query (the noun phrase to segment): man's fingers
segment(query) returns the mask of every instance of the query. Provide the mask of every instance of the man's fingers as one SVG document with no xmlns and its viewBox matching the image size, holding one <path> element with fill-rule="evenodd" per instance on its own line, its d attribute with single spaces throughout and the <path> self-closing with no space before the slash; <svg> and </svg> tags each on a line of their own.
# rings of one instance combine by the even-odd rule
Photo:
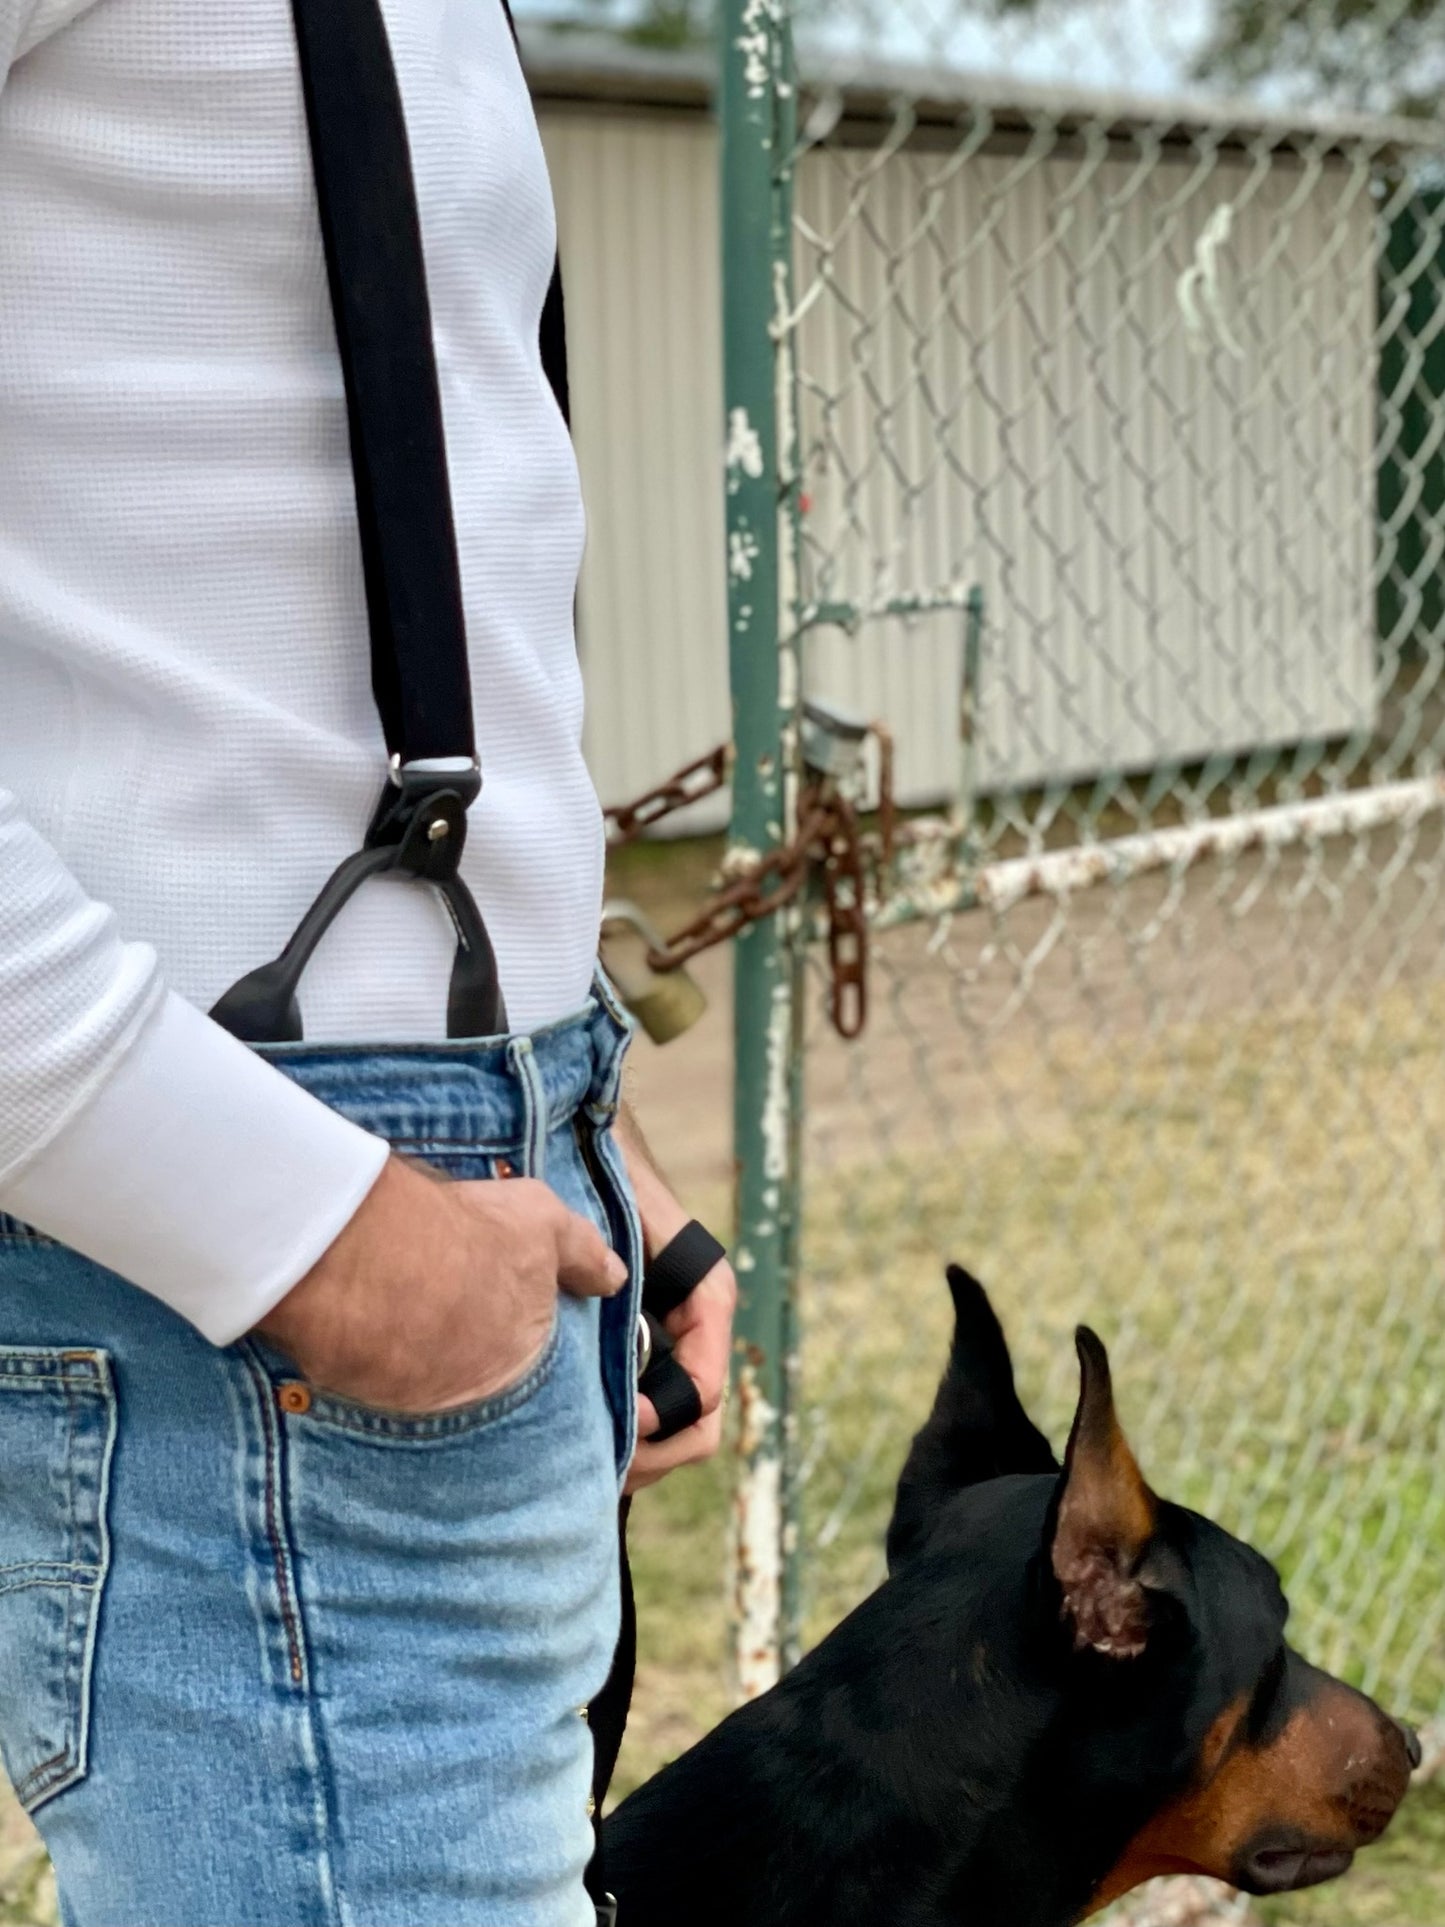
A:
<svg viewBox="0 0 1445 1927">
<path fill-rule="evenodd" d="M 622 1258 L 612 1250 L 594 1224 L 556 1201 L 555 1222 L 558 1284 L 575 1296 L 611 1296 L 627 1281 L 627 1268 Z"/>
<path fill-rule="evenodd" d="M 673 1344 L 673 1359 L 684 1370 L 697 1388 L 703 1420 L 719 1410 L 728 1376 L 734 1292 L 730 1271 L 721 1264 L 666 1321 Z M 644 1395 L 638 1394 L 638 1438 L 649 1441 L 659 1422 L 654 1404 Z"/>
<path fill-rule="evenodd" d="M 730 1268 L 721 1262 L 699 1285 L 668 1322 L 677 1359 L 697 1386 L 704 1416 L 718 1410 L 729 1371 L 733 1309 L 736 1295 Z"/>
<path fill-rule="evenodd" d="M 720 1407 L 688 1429 L 665 1441 L 651 1443 L 644 1441 L 639 1443 L 627 1478 L 626 1489 L 631 1493 L 654 1483 L 682 1465 L 703 1462 L 715 1455 L 721 1443 L 723 1415 Z M 645 1405 L 647 1401 L 639 1400 L 639 1418 Z"/>
<path fill-rule="evenodd" d="M 644 1489 L 681 1465 L 704 1462 L 720 1449 L 723 1420 L 723 1395 L 727 1380 L 736 1285 L 730 1268 L 721 1262 L 666 1322 L 674 1341 L 674 1357 L 696 1384 L 703 1409 L 701 1420 L 667 1440 L 652 1442 L 650 1435 L 657 1429 L 658 1417 L 652 1402 L 640 1393 L 637 1402 L 639 1441 L 626 1484 L 628 1492 Z"/>
</svg>

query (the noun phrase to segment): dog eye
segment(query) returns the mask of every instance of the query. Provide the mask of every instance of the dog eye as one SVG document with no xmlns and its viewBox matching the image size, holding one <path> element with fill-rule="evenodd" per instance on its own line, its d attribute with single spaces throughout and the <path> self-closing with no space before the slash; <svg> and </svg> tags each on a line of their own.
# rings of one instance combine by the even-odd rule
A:
<svg viewBox="0 0 1445 1927">
<path fill-rule="evenodd" d="M 1256 1684 L 1246 1716 L 1245 1726 L 1251 1739 L 1257 1738 L 1268 1722 L 1283 1683 L 1287 1662 L 1285 1650 L 1281 1646 L 1275 1653 Z"/>
</svg>

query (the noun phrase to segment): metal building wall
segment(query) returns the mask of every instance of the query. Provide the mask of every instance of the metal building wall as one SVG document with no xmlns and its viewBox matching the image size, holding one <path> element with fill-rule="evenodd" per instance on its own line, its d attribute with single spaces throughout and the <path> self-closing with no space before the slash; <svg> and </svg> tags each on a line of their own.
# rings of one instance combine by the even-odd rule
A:
<svg viewBox="0 0 1445 1927">
<path fill-rule="evenodd" d="M 799 180 L 799 292 L 819 282 L 799 339 L 812 593 L 856 602 L 980 581 L 988 598 L 979 776 L 988 788 L 1346 732 L 1367 725 L 1372 709 L 1374 250 L 1368 171 L 1345 160 L 1219 151 L 1208 170 L 1167 159 L 1057 157 L 1022 167 L 1007 153 L 978 152 L 961 165 L 909 150 L 878 166 L 844 148 L 810 155 Z M 715 132 L 699 115 L 543 108 L 568 276 L 577 440 L 592 525 L 579 611 L 589 694 L 588 752 L 605 800 L 623 800 L 728 734 L 723 577 Z M 963 618 L 953 611 L 911 623 L 872 622 L 855 639 L 821 630 L 809 651 L 810 687 L 895 729 L 903 799 L 932 803 L 952 790 L 958 761 L 954 716 Z M 1178 290 L 1200 234 L 1227 203 L 1233 226 L 1219 257 L 1217 310 L 1229 342 L 1189 328 Z M 722 821 L 716 804 L 689 827 Z"/>
<path fill-rule="evenodd" d="M 565 263 L 575 436 L 590 524 L 577 613 L 587 695 L 586 747 L 603 802 L 624 802 L 730 735 L 723 550 L 721 345 L 715 128 L 702 116 L 544 109 L 540 119 L 558 210 L 560 243 Z M 726 802 L 715 799 L 669 824 L 672 830 L 716 828 L 726 821 Z"/>
<path fill-rule="evenodd" d="M 858 604 L 978 582 L 986 594 L 978 774 L 986 787 L 1006 787 L 1349 732 L 1369 722 L 1373 695 L 1374 238 L 1369 168 L 1346 160 L 1303 164 L 1293 154 L 1166 152 L 1145 164 L 1137 148 L 1117 158 L 899 155 L 818 154 L 803 174 L 800 302 L 816 287 L 799 342 L 804 445 L 820 449 L 807 479 L 813 593 Z M 953 611 L 912 623 L 876 622 L 855 642 L 831 632 L 811 654 L 811 681 L 864 714 L 882 710 L 898 734 L 905 792 L 946 789 L 957 757 L 953 708 L 963 616 Z M 1201 237 L 1227 220 L 1210 301 L 1179 296 Z"/>
</svg>

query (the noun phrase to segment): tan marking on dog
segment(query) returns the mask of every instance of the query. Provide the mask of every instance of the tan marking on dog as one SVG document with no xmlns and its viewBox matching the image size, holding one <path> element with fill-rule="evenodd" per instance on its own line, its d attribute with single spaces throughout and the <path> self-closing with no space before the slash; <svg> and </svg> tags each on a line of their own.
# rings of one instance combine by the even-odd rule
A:
<svg viewBox="0 0 1445 1927">
<path fill-rule="evenodd" d="M 1269 1828 L 1294 1829 L 1309 1842 L 1310 1851 L 1355 1851 L 1380 1837 L 1409 1785 L 1409 1769 L 1402 1744 L 1396 1744 L 1388 1722 L 1370 1700 L 1329 1678 L 1266 1747 L 1253 1747 L 1239 1737 L 1248 1701 L 1235 1701 L 1212 1725 L 1201 1750 L 1199 1768 L 1189 1788 L 1155 1815 L 1136 1836 L 1089 1904 L 1090 1915 L 1146 1880 L 1165 1874 L 1190 1873 L 1228 1880 L 1243 1850 Z"/>
</svg>

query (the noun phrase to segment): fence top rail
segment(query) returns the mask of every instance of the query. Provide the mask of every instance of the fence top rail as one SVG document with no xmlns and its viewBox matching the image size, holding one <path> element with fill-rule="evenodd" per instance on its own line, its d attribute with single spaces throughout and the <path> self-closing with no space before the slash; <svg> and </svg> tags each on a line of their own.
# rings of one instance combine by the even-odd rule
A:
<svg viewBox="0 0 1445 1927">
<path fill-rule="evenodd" d="M 1165 142 L 1206 138 L 1228 146 L 1262 139 L 1282 148 L 1366 148 L 1410 153 L 1438 151 L 1445 143 L 1445 122 L 1302 108 L 1270 111 L 1255 101 L 1183 93 L 1155 96 L 1124 91 L 1043 85 L 959 69 L 843 55 L 805 46 L 799 51 L 800 88 L 809 94 L 835 94 L 847 120 L 896 120 L 900 101 L 918 124 L 955 127 L 984 114 L 1003 131 L 1051 120 L 1061 128 L 1102 125 L 1111 137 L 1123 139 L 1143 130 Z M 546 102 L 710 111 L 718 66 L 710 48 L 647 48 L 601 32 L 555 28 L 525 20 L 520 26 L 524 62 L 535 97 Z"/>
</svg>

